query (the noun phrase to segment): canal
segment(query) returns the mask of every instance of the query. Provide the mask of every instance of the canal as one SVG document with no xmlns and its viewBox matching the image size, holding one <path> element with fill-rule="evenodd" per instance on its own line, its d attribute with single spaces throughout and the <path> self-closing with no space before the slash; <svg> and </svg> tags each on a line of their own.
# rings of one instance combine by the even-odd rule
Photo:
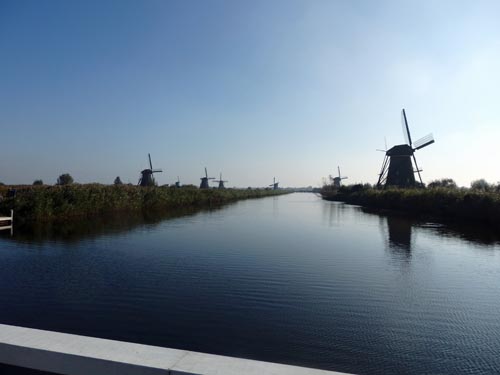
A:
<svg viewBox="0 0 500 375">
<path fill-rule="evenodd" d="M 232 356 L 361 374 L 488 374 L 500 372 L 500 236 L 484 229 L 416 221 L 407 217 L 369 213 L 359 207 L 323 201 L 313 194 L 297 193 L 282 196 L 242 201 L 214 210 L 199 212 L 177 212 L 168 217 L 111 217 L 96 221 L 16 229 L 12 237 L 7 233 L 0 234 L 0 323 Z"/>
</svg>

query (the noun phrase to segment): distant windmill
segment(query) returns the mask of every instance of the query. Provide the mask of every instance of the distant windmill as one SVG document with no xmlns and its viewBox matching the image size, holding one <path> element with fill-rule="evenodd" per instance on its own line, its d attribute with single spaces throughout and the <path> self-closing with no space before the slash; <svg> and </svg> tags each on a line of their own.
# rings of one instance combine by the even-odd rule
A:
<svg viewBox="0 0 500 375">
<path fill-rule="evenodd" d="M 209 189 L 209 180 L 213 180 L 216 178 L 212 177 L 208 177 L 207 169 L 205 166 L 205 177 L 199 178 L 201 179 L 200 188 L 201 189 Z"/>
<path fill-rule="evenodd" d="M 181 185 L 180 184 L 180 180 L 178 175 L 177 180 L 175 183 L 175 187 L 179 188 Z"/>
<path fill-rule="evenodd" d="M 331 175 L 330 174 L 330 178 L 333 182 L 333 187 L 338 188 L 342 187 L 341 186 L 341 181 L 348 178 L 349 177 L 342 177 L 341 174 L 340 167 L 338 167 L 338 177 L 333 177 L 333 179 Z"/>
<path fill-rule="evenodd" d="M 279 187 L 278 188 L 279 182 L 276 182 L 276 178 L 274 176 L 273 179 L 273 183 L 268 186 L 273 188 L 273 190 L 277 190 Z"/>
<path fill-rule="evenodd" d="M 432 133 L 426 136 L 413 143 L 411 137 L 406 115 L 404 108 L 402 111 L 402 118 L 403 132 L 405 137 L 406 143 L 401 145 L 397 145 L 386 151 L 378 182 L 377 187 L 389 186 L 404 187 L 412 187 L 416 186 L 415 172 L 417 173 L 421 184 L 423 184 L 419 168 L 415 157 L 414 152 L 434 143 Z M 414 170 L 413 163 L 416 165 Z"/>
<path fill-rule="evenodd" d="M 218 186 L 219 189 L 225 189 L 224 183 L 229 181 L 225 180 L 222 180 L 222 173 L 220 173 L 220 179 L 218 180 L 214 180 L 214 182 L 218 182 L 219 185 Z"/>
<path fill-rule="evenodd" d="M 141 173 L 141 177 L 138 184 L 139 185 L 144 187 L 149 186 L 153 186 L 155 185 L 155 181 L 153 175 L 155 173 L 159 173 L 164 172 L 160 169 L 153 169 L 151 158 L 150 154 L 148 154 L 150 168 L 148 169 L 144 169 Z"/>
</svg>

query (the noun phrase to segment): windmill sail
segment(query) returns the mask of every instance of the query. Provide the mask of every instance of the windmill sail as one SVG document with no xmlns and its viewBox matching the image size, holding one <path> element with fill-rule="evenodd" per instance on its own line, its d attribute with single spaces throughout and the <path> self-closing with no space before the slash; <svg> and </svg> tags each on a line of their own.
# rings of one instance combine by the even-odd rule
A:
<svg viewBox="0 0 500 375">
<path fill-rule="evenodd" d="M 415 151 L 423 148 L 435 142 L 432 134 L 428 134 L 428 135 L 421 138 L 415 142 L 413 146 Z"/>
<path fill-rule="evenodd" d="M 410 132 L 406 116 L 405 110 L 403 108 L 402 111 L 401 115 L 402 121 L 403 133 L 405 138 L 406 144 L 408 144 L 410 146 L 412 145 L 412 141 Z"/>
</svg>

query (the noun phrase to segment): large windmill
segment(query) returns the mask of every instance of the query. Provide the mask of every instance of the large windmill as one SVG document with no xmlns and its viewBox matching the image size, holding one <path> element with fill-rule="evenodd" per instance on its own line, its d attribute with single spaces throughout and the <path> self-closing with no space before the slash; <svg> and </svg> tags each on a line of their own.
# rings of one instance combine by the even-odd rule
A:
<svg viewBox="0 0 500 375">
<path fill-rule="evenodd" d="M 277 190 L 279 187 L 278 188 L 279 182 L 276 182 L 276 178 L 274 176 L 273 179 L 273 183 L 268 186 L 273 188 L 273 190 Z"/>
<path fill-rule="evenodd" d="M 209 180 L 213 180 L 216 178 L 212 177 L 208 177 L 207 169 L 205 166 L 205 177 L 199 178 L 201 179 L 200 188 L 201 189 L 208 189 L 209 187 Z"/>
<path fill-rule="evenodd" d="M 220 173 L 220 177 L 219 180 L 214 180 L 214 182 L 218 182 L 219 185 L 218 186 L 219 189 L 225 189 L 224 183 L 229 181 L 225 180 L 222 180 L 222 173 Z"/>
<path fill-rule="evenodd" d="M 435 142 L 431 133 L 413 143 L 411 137 L 406 115 L 404 108 L 402 111 L 402 119 L 403 131 L 406 143 L 401 145 L 397 145 L 386 151 L 385 156 L 377 185 L 377 187 L 393 186 L 400 187 L 413 187 L 417 185 L 415 177 L 415 173 L 417 173 L 421 186 L 423 184 L 420 172 L 414 153 L 419 150 Z M 415 169 L 413 165 L 415 163 Z"/>
<path fill-rule="evenodd" d="M 150 167 L 149 169 L 145 169 L 141 172 L 141 176 L 139 180 L 138 185 L 143 186 L 153 186 L 155 185 L 155 181 L 153 175 L 155 173 L 159 173 L 164 172 L 160 169 L 153 169 L 151 158 L 150 154 L 148 154 L 149 163 Z"/>
<path fill-rule="evenodd" d="M 333 183 L 333 187 L 338 188 L 340 188 L 342 183 L 340 182 L 343 180 L 349 178 L 347 177 L 342 177 L 341 174 L 340 167 L 338 167 L 338 177 L 332 177 L 330 174 L 330 179 L 331 179 Z"/>
</svg>

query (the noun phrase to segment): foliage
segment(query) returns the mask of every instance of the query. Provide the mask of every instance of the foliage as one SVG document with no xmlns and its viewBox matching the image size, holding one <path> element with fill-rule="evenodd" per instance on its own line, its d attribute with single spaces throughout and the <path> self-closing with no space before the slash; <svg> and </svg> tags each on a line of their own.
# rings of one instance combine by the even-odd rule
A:
<svg viewBox="0 0 500 375">
<path fill-rule="evenodd" d="M 447 188 L 454 189 L 458 188 L 457 184 L 456 183 L 453 179 L 449 178 L 442 178 L 444 179 L 440 179 L 432 181 L 428 184 L 429 189 L 430 188 Z"/>
<path fill-rule="evenodd" d="M 38 186 L 43 185 L 43 180 L 39 179 L 38 179 L 34 181 L 33 184 L 34 186 Z"/>
<path fill-rule="evenodd" d="M 71 185 L 74 181 L 72 177 L 69 173 L 65 173 L 65 174 L 60 175 L 57 180 L 57 185 Z"/>
<path fill-rule="evenodd" d="M 471 189 L 464 189 L 439 187 L 424 189 L 400 189 L 396 188 L 380 189 L 361 189 L 357 186 L 353 186 L 345 187 L 334 194 L 323 193 L 323 198 L 327 200 L 335 200 L 377 209 L 385 209 L 403 211 L 410 214 L 435 217 L 453 220 L 472 220 L 498 226 L 500 222 L 500 192 Z"/>
<path fill-rule="evenodd" d="M 471 184 L 471 189 L 474 190 L 486 192 L 488 191 L 492 191 L 494 188 L 495 187 L 491 185 L 484 179 L 480 179 L 473 181 Z"/>
<path fill-rule="evenodd" d="M 242 199 L 256 198 L 281 194 L 285 191 L 266 190 L 228 189 L 211 189 L 201 190 L 197 188 L 185 187 L 174 189 L 167 187 L 143 187 L 124 185 L 109 186 L 96 184 L 75 185 L 37 186 L 27 186 L 17 187 L 17 199 L 5 199 L 0 202 L 0 213 L 14 208 L 18 220 L 27 221 L 46 221 L 80 216 L 87 217 L 109 213 L 145 210 L 150 211 L 167 211 L 174 208 L 207 207 L 218 205 Z M 4 195 L 8 188 L 0 188 L 0 194 Z"/>
<path fill-rule="evenodd" d="M 119 176 L 117 176 L 114 181 L 114 185 L 121 185 L 123 184 Z"/>
</svg>

